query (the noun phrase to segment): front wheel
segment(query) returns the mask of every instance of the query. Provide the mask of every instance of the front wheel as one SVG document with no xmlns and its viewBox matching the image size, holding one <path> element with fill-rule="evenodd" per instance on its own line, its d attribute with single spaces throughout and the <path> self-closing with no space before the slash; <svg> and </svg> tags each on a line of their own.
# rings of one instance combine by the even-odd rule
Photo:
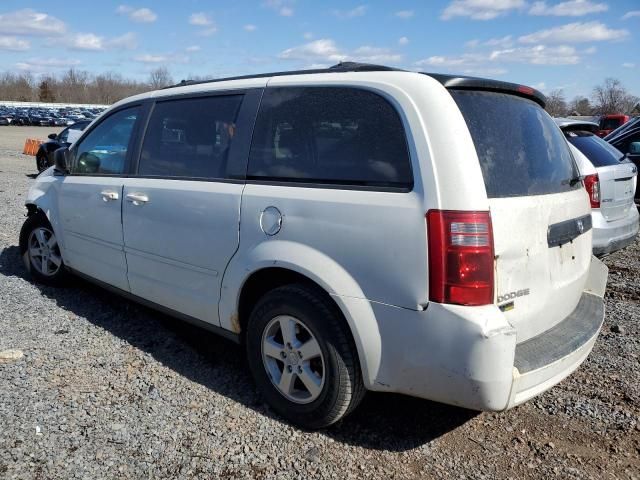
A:
<svg viewBox="0 0 640 480">
<path fill-rule="evenodd" d="M 357 353 L 345 322 L 334 303 L 315 288 L 299 284 L 293 284 L 277 288 L 268 293 L 258 302 L 249 319 L 246 342 L 249 365 L 257 385 L 269 405 L 280 415 L 293 424 L 312 429 L 323 428 L 336 422 L 358 405 L 365 393 Z"/>
<path fill-rule="evenodd" d="M 47 155 L 43 152 L 39 152 L 36 156 L 36 164 L 38 172 L 41 172 L 45 170 L 49 167 L 49 163 L 47 157 Z"/>
<path fill-rule="evenodd" d="M 67 273 L 64 266 L 58 241 L 51 225 L 43 214 L 38 213 L 28 217 L 23 225 L 20 235 L 20 249 L 25 266 L 30 275 L 36 282 L 56 286 L 63 284 L 67 277 Z"/>
</svg>

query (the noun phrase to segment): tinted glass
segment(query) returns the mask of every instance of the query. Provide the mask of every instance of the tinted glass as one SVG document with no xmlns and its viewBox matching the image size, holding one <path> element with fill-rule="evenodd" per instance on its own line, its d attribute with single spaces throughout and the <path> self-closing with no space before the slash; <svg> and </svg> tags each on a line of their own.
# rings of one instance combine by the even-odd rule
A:
<svg viewBox="0 0 640 480">
<path fill-rule="evenodd" d="M 607 142 L 595 135 L 589 132 L 579 131 L 570 131 L 565 134 L 569 142 L 581 151 L 591 162 L 595 167 L 599 167 L 619 164 L 623 154 L 618 150 Z"/>
<path fill-rule="evenodd" d="M 153 110 L 145 135 L 138 171 L 139 175 L 152 176 L 194 178 L 225 178 L 230 145 L 236 132 L 236 119 L 243 95 L 232 95 L 174 100 L 157 103 Z"/>
<path fill-rule="evenodd" d="M 451 94 L 457 103 L 465 119 L 473 140 L 480 163 L 488 196 L 491 198 L 547 194 L 563 192 L 582 187 L 577 181 L 571 186 L 569 180 L 578 176 L 577 169 L 564 136 L 549 115 L 537 104 L 527 99 L 503 93 L 453 90 Z"/>
<path fill-rule="evenodd" d="M 601 129 L 606 130 L 613 130 L 617 128 L 621 125 L 621 120 L 617 119 L 613 118 L 615 119 L 603 119 L 601 123 Z"/>
<path fill-rule="evenodd" d="M 309 183 L 409 188 L 412 184 L 412 175 L 405 134 L 399 115 L 388 101 L 373 92 L 351 88 L 314 87 L 310 88 L 276 88 L 265 90 L 254 132 L 249 164 L 248 177 L 256 179 L 265 178 L 277 180 Z"/>
<path fill-rule="evenodd" d="M 139 114 L 139 107 L 133 107 L 116 112 L 99 123 L 77 146 L 72 167 L 72 173 L 100 175 L 101 174 L 120 174 L 124 173 L 126 157 L 134 126 Z"/>
</svg>

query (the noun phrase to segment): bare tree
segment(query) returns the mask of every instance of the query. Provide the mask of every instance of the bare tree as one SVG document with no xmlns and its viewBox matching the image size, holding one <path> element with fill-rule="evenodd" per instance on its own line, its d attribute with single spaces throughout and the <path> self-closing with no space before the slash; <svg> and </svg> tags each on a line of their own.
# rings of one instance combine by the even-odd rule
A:
<svg viewBox="0 0 640 480">
<path fill-rule="evenodd" d="M 172 78 L 167 68 L 163 66 L 155 69 L 150 72 L 148 83 L 152 90 L 159 89 L 170 85 L 174 83 Z"/>
<path fill-rule="evenodd" d="M 631 95 L 618 79 L 612 78 L 607 78 L 602 84 L 595 87 L 593 91 L 593 101 L 596 111 L 601 114 L 630 113 L 639 100 L 638 97 Z"/>
<path fill-rule="evenodd" d="M 591 115 L 592 111 L 592 107 L 588 98 L 581 96 L 577 96 L 568 104 L 568 113 L 571 115 L 581 115 L 585 116 L 587 115 Z"/>
<path fill-rule="evenodd" d="M 552 91 L 547 95 L 546 110 L 550 115 L 556 117 L 560 117 L 566 115 L 567 111 L 567 103 L 565 99 L 563 91 L 561 89 L 557 89 Z"/>
</svg>

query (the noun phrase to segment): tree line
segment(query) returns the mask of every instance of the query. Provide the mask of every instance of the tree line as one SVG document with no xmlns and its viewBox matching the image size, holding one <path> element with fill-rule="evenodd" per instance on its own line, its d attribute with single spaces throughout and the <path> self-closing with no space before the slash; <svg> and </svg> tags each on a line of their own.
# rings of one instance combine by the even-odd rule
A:
<svg viewBox="0 0 640 480">
<path fill-rule="evenodd" d="M 107 105 L 132 95 L 165 87 L 174 83 L 172 76 L 166 67 L 160 67 L 151 71 L 146 81 L 136 81 L 128 79 L 117 73 L 109 72 L 96 75 L 72 68 L 59 75 L 43 75 L 37 78 L 29 73 L 18 73 L 6 72 L 0 75 L 0 100 L 103 104 Z M 618 79 L 606 78 L 602 84 L 595 87 L 590 98 L 579 95 L 568 102 L 562 89 L 552 90 L 547 96 L 547 111 L 554 116 L 581 115 L 597 115 L 611 113 L 640 114 L 640 98 L 630 94 Z M 191 80 L 201 80 L 203 77 L 192 77 Z"/>
<path fill-rule="evenodd" d="M 613 78 L 606 78 L 603 83 L 593 88 L 591 99 L 584 96 L 577 96 L 568 102 L 562 89 L 557 89 L 550 92 L 547 96 L 547 101 L 546 110 L 553 116 L 583 115 L 587 116 L 592 115 L 612 114 L 617 113 L 638 115 L 640 112 L 640 98 L 631 94 L 624 86 L 620 80 Z"/>
<path fill-rule="evenodd" d="M 108 105 L 129 96 L 165 87 L 174 83 L 167 67 L 160 67 L 150 72 L 147 81 L 136 81 L 128 79 L 115 72 L 108 72 L 96 75 L 72 68 L 59 75 L 43 75 L 37 78 L 28 72 L 18 73 L 7 72 L 0 74 L 0 100 L 10 101 L 103 104 Z"/>
</svg>

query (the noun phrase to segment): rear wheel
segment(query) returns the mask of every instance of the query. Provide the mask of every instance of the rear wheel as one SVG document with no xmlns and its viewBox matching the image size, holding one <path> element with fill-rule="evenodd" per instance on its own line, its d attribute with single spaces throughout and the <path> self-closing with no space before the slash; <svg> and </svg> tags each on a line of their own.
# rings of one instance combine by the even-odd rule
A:
<svg viewBox="0 0 640 480">
<path fill-rule="evenodd" d="M 37 282 L 52 285 L 60 285 L 66 280 L 67 276 L 57 238 L 51 226 L 45 216 L 41 214 L 35 214 L 28 217 L 23 225 L 20 236 L 20 247 L 24 263 L 31 277 Z"/>
<path fill-rule="evenodd" d="M 336 422 L 359 404 L 365 392 L 356 350 L 343 318 L 333 302 L 316 289 L 305 285 L 296 284 L 280 287 L 271 291 L 260 300 L 251 314 L 248 324 L 246 341 L 249 364 L 257 385 L 269 405 L 280 415 L 293 424 L 312 429 L 326 427 Z"/>
</svg>

